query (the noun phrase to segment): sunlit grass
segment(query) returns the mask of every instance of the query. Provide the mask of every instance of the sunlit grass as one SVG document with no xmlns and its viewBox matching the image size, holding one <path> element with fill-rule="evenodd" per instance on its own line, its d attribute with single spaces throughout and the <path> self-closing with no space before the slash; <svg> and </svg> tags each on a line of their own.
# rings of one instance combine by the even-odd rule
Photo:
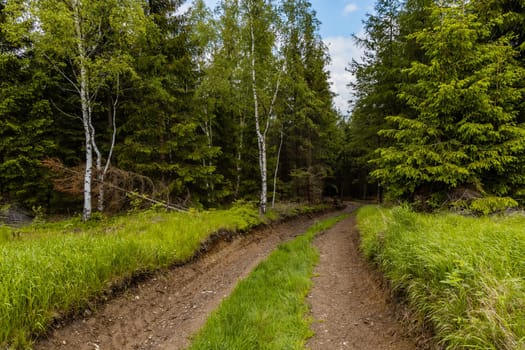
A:
<svg viewBox="0 0 525 350">
<path fill-rule="evenodd" d="M 361 209 L 358 213 L 358 223 L 362 236 L 362 248 L 367 257 L 377 263 L 392 282 L 394 288 L 406 294 L 412 308 L 434 328 L 436 339 L 449 349 L 525 349 L 525 218 L 522 214 L 509 217 L 469 218 L 451 214 L 428 215 L 415 213 L 405 208 L 384 209 L 370 206 Z"/>
<path fill-rule="evenodd" d="M 22 230 L 14 231 L 2 227 L 2 238 L 0 245 L 0 347 L 24 348 L 30 344 L 32 337 L 45 331 L 55 317 L 80 311 L 113 285 L 140 273 L 144 273 L 185 261 L 191 258 L 209 236 L 220 229 L 239 231 L 245 230 L 262 222 L 255 208 L 247 207 L 237 207 L 230 210 L 186 213 L 172 213 L 150 212 L 133 214 L 101 222 L 82 223 L 76 219 L 57 223 L 33 226 Z"/>
<path fill-rule="evenodd" d="M 224 300 L 218 310 L 211 315 L 205 326 L 196 336 L 190 349 L 216 350 L 297 349 L 304 349 L 305 342 L 312 334 L 310 328 L 311 320 L 308 316 L 308 306 L 305 299 L 310 288 L 313 268 L 319 257 L 318 253 L 311 243 L 316 234 L 329 228 L 347 216 L 338 216 L 315 224 L 303 235 L 288 243 L 283 244 L 253 271 L 248 278 L 240 282 L 230 297 Z"/>
</svg>

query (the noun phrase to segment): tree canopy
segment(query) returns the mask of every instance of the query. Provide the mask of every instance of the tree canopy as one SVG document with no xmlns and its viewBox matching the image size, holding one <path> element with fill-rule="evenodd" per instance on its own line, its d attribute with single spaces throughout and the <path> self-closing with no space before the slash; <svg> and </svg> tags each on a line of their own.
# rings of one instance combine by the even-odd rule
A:
<svg viewBox="0 0 525 350">
<path fill-rule="evenodd" d="M 258 200 L 264 212 L 270 189 L 273 198 L 319 201 L 330 175 L 335 169 L 339 117 L 333 109 L 327 71 L 328 55 L 318 33 L 319 23 L 309 2 L 304 0 L 222 0 L 216 9 L 209 9 L 202 0 L 194 0 L 186 13 L 180 11 L 184 1 L 166 0 L 137 1 L 133 0 L 92 1 L 76 0 L 0 1 L 0 89 L 2 96 L 0 103 L 0 194 L 2 203 L 41 207 L 50 212 L 82 211 L 85 220 L 91 216 L 93 200 L 97 211 L 118 211 L 145 201 L 181 208 L 222 205 L 236 199 Z"/>
<path fill-rule="evenodd" d="M 481 1 L 409 1 L 403 2 L 382 0 L 377 2 L 375 14 L 369 16 L 365 24 L 366 36 L 355 40 L 366 49 L 363 62 L 354 62 L 350 68 L 356 75 L 354 108 L 347 134 L 354 148 L 349 150 L 353 162 L 367 168 L 368 182 L 375 182 L 384 186 L 390 198 L 416 201 L 425 207 L 434 207 L 459 199 L 458 192 L 470 192 L 480 196 L 511 196 L 519 199 L 523 192 L 523 157 L 525 150 L 523 120 L 523 71 L 521 20 L 524 10 L 519 6 Z M 364 141 L 363 135 L 373 136 L 374 143 Z"/>
</svg>

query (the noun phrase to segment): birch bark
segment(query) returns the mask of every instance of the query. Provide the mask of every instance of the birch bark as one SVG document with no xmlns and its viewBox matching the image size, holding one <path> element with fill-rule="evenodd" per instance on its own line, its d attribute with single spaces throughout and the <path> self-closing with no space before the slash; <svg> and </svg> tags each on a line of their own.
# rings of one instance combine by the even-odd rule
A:
<svg viewBox="0 0 525 350">
<path fill-rule="evenodd" d="M 261 128 L 261 116 L 259 112 L 259 102 L 257 90 L 257 79 L 255 53 L 255 37 L 252 18 L 250 22 L 251 52 L 251 65 L 252 89 L 254 104 L 254 113 L 257 139 L 259 154 L 259 163 L 261 182 L 260 205 L 260 213 L 265 215 L 267 207 L 267 146 L 266 137 L 269 129 L 274 107 L 279 92 L 282 69 L 280 70 L 278 76 L 274 92 L 270 104 L 264 125 Z"/>
<path fill-rule="evenodd" d="M 84 175 L 84 186 L 83 188 L 84 200 L 82 219 L 85 221 L 90 219 L 92 212 L 92 199 L 91 195 L 93 162 L 92 131 L 89 84 L 88 79 L 88 74 L 86 66 L 86 51 L 84 45 L 84 38 L 82 30 L 80 11 L 80 0 L 74 0 L 72 3 L 74 10 L 74 18 L 75 34 L 77 41 L 77 46 L 79 61 L 80 74 L 79 78 L 82 119 L 84 129 L 85 141 L 85 153 L 86 163 Z"/>
<path fill-rule="evenodd" d="M 261 130 L 257 89 L 257 81 L 255 61 L 255 40 L 253 24 L 250 20 L 251 50 L 251 62 L 252 84 L 252 89 L 254 105 L 254 112 L 256 131 L 259 155 L 258 156 L 260 172 L 261 182 L 260 204 L 259 206 L 260 214 L 266 214 L 267 198 L 267 170 L 266 147 L 266 143 L 265 136 L 267 129 L 263 131 Z M 266 125 L 269 126 L 269 119 Z"/>
</svg>

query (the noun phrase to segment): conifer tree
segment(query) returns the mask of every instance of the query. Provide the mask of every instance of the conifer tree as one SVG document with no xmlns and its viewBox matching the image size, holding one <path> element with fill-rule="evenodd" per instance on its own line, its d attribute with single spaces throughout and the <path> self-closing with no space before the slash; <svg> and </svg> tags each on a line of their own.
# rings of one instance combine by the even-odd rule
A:
<svg viewBox="0 0 525 350">
<path fill-rule="evenodd" d="M 361 59 L 354 59 L 350 65 L 349 69 L 355 77 L 355 81 L 349 84 L 354 96 L 352 113 L 347 134 L 348 145 L 345 151 L 349 163 L 350 173 L 359 188 L 354 190 L 355 195 L 367 197 L 369 193 L 376 192 L 379 196 L 381 191 L 380 184 L 375 184 L 374 189 L 370 189 L 373 181 L 369 175 L 374 168 L 370 160 L 374 158 L 375 151 L 380 147 L 386 146 L 388 141 L 377 133 L 387 127 L 386 116 L 397 114 L 403 110 L 405 104 L 398 97 L 398 87 L 402 80 L 401 69 L 407 66 L 409 57 L 405 56 L 403 39 L 400 34 L 401 29 L 399 19 L 402 4 L 397 0 L 380 0 L 376 2 L 374 14 L 369 15 L 364 23 L 365 33 L 364 37 L 354 36 L 355 43 L 364 49 L 364 55 Z"/>
<path fill-rule="evenodd" d="M 512 47 L 507 40 L 489 41 L 490 32 L 473 11 L 468 1 L 443 1 L 433 7 L 427 27 L 410 34 L 409 39 L 414 40 L 421 48 L 425 56 L 423 60 L 415 61 L 404 72 L 410 79 L 402 88 L 400 95 L 410 109 L 388 119 L 395 127 L 381 131 L 381 135 L 392 139 L 392 145 L 381 148 L 374 176 L 387 184 L 391 194 L 396 197 L 414 198 L 420 196 L 430 204 L 439 203 L 444 199 L 444 195 L 459 187 L 465 187 L 484 192 L 506 195 L 511 191 L 512 184 L 523 184 L 522 177 L 509 178 L 510 173 L 514 173 L 525 150 L 524 131 L 517 123 L 516 103 L 523 97 L 516 84 L 523 78 L 523 71 L 515 63 Z"/>
<path fill-rule="evenodd" d="M 318 201 L 323 191 L 326 178 L 332 174 L 335 156 L 341 135 L 337 123 L 338 117 L 334 110 L 328 81 L 330 77 L 325 67 L 329 62 L 327 49 L 319 35 L 319 22 L 309 1 L 301 0 L 287 0 L 283 2 L 281 11 L 284 18 L 284 37 L 282 50 L 285 61 L 285 71 L 282 90 L 282 117 L 284 141 L 283 150 L 282 179 L 288 183 L 289 191 L 288 195 L 292 197 L 305 198 L 311 202 Z"/>
<path fill-rule="evenodd" d="M 0 202 L 23 205 L 27 207 L 36 206 L 45 206 L 50 192 L 50 186 L 46 178 L 46 174 L 40 163 L 45 156 L 53 152 L 55 145 L 50 136 L 49 132 L 52 125 L 52 116 L 50 104 L 45 93 L 45 88 L 50 79 L 36 59 L 33 51 L 26 46 L 28 43 L 10 41 L 7 34 L 6 17 L 4 11 L 4 2 L 0 1 L 0 8 L 0 182 Z"/>
<path fill-rule="evenodd" d="M 214 166 L 208 161 L 215 157 L 218 151 L 217 147 L 209 147 L 206 136 L 200 129 L 200 121 L 197 114 L 193 113 L 193 101 L 197 74 L 192 55 L 193 46 L 189 23 L 185 15 L 171 16 L 177 9 L 178 3 L 173 1 L 150 1 L 148 17 L 153 19 L 153 23 L 148 27 L 144 39 L 136 49 L 134 65 L 135 78 L 126 89 L 124 112 L 128 117 L 119 134 L 124 140 L 117 153 L 120 167 L 147 177 L 154 181 L 158 190 L 163 195 L 160 199 L 168 203 L 190 204 L 197 205 L 207 199 L 206 184 L 213 180 Z"/>
</svg>

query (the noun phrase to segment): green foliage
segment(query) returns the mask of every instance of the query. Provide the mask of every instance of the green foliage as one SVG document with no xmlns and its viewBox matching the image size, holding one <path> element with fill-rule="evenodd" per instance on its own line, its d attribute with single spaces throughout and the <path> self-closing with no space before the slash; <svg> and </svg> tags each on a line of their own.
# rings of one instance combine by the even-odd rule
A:
<svg viewBox="0 0 525 350">
<path fill-rule="evenodd" d="M 250 349 L 304 349 L 306 340 L 311 336 L 309 312 L 305 298 L 310 288 L 313 268 L 320 256 L 311 243 L 316 234 L 328 229 L 347 216 L 338 216 L 315 224 L 303 235 L 290 242 L 281 245 L 244 280 L 239 283 L 233 292 L 210 317 L 202 330 L 198 333 L 189 349 L 229 349 L 233 350 Z"/>
<path fill-rule="evenodd" d="M 56 223 L 43 223 L 20 230 L 16 239 L 12 239 L 11 230 L 0 226 L 0 253 L 2 257 L 0 268 L 0 346 L 10 345 L 22 348 L 34 335 L 43 334 L 54 318 L 63 314 L 76 313 L 88 306 L 90 300 L 99 296 L 114 284 L 140 273 L 145 273 L 186 261 L 192 257 L 204 241 L 213 233 L 221 229 L 232 231 L 247 230 L 262 221 L 254 207 L 239 206 L 227 211 L 194 212 L 177 214 L 150 211 L 107 220 L 83 222 L 79 218 Z"/>
<path fill-rule="evenodd" d="M 525 235 L 523 229 L 525 218 L 522 214 L 505 217 L 468 218 L 450 214 L 431 215 L 417 214 L 406 208 L 398 207 L 390 209 L 368 206 L 358 210 L 358 225 L 362 235 L 362 248 L 365 255 L 379 265 L 391 282 L 395 291 L 405 294 L 412 309 L 419 315 L 420 319 L 433 327 L 436 340 L 448 349 L 522 349 L 525 345 L 525 266 L 521 263 L 525 258 Z"/>
<path fill-rule="evenodd" d="M 394 128 L 382 130 L 379 134 L 394 141 L 391 147 L 382 147 L 378 152 L 379 157 L 375 162 L 379 168 L 372 174 L 379 180 L 388 184 L 394 196 L 409 196 L 425 190 L 446 192 L 460 186 L 478 186 L 490 193 L 509 194 L 509 175 L 520 163 L 521 153 L 525 151 L 523 140 L 524 129 L 516 125 L 516 104 L 522 95 L 518 85 L 524 71 L 516 65 L 512 49 L 506 40 L 487 42 L 490 33 L 479 20 L 477 16 L 464 10 L 466 6 L 446 5 L 434 6 L 428 27 L 408 35 L 424 49 L 426 61 L 415 61 L 405 72 L 411 80 L 403 86 L 400 95 L 412 110 L 400 115 L 388 117 Z"/>
<path fill-rule="evenodd" d="M 40 165 L 43 159 L 56 158 L 73 172 L 90 172 L 83 166 L 93 158 L 95 171 L 93 185 L 95 191 L 106 161 L 111 166 L 104 178 L 106 184 L 106 211 L 127 207 L 126 195 L 114 195 L 116 186 L 126 191 L 145 192 L 159 200 L 206 207 L 238 198 L 255 198 L 259 189 L 258 144 L 252 133 L 255 128 L 253 94 L 251 87 L 251 46 L 250 25 L 254 27 L 256 83 L 262 125 L 271 121 L 266 135 L 269 177 L 277 167 L 277 191 L 280 198 L 318 197 L 291 174 L 303 171 L 316 175 L 316 192 L 321 191 L 332 174 L 342 134 L 338 126 L 338 115 L 334 112 L 326 67 L 329 60 L 326 47 L 319 36 L 319 23 L 309 1 L 222 1 L 216 12 L 209 10 L 203 1 L 196 0 L 188 13 L 174 16 L 183 2 L 161 0 L 120 2 L 116 0 L 65 3 L 57 0 L 21 1 L 0 1 L 0 195 L 3 201 L 16 202 L 25 207 L 40 206 L 46 211 L 69 212 L 79 210 L 84 183 L 77 174 L 45 170 Z M 110 160 L 114 127 L 116 127 L 115 147 Z M 279 160 L 276 152 L 282 140 L 283 147 Z M 280 85 L 276 95 L 277 80 Z"/>
<path fill-rule="evenodd" d="M 518 203 L 514 199 L 507 197 L 483 197 L 485 198 L 474 199 L 470 204 L 470 208 L 475 212 L 483 215 L 487 215 L 495 213 L 502 212 L 507 209 L 517 207 Z"/>
<path fill-rule="evenodd" d="M 9 28 L 4 11 L 4 5 L 0 3 L 0 154 L 0 197 L 5 201 L 29 207 L 34 204 L 43 202 L 49 194 L 50 188 L 46 173 L 40 164 L 44 157 L 56 147 L 49 134 L 53 123 L 50 104 L 46 97 L 45 88 L 50 82 L 50 76 L 43 71 L 42 64 L 33 58 L 34 52 L 28 49 L 24 54 L 17 53 L 20 43 L 10 40 L 6 34 Z"/>
<path fill-rule="evenodd" d="M 401 69 L 407 65 L 406 60 L 411 58 L 406 56 L 403 39 L 399 34 L 399 16 L 401 4 L 398 0 L 376 0 L 374 13 L 369 15 L 364 23 L 365 37 L 354 36 L 355 43 L 363 49 L 365 53 L 363 58 L 356 58 L 352 60 L 349 69 L 357 79 L 348 85 L 353 89 L 354 99 L 350 101 L 353 106 L 351 118 L 346 129 L 346 145 L 340 150 L 342 161 L 339 166 L 344 169 L 343 179 L 352 179 L 353 183 L 347 185 L 353 195 L 365 198 L 371 193 L 378 191 L 375 181 L 369 174 L 377 167 L 371 161 L 375 156 L 375 149 L 388 146 L 388 140 L 377 133 L 381 130 L 389 127 L 389 123 L 385 116 L 398 114 L 406 104 L 397 95 L 398 86 L 402 81 Z"/>
<path fill-rule="evenodd" d="M 195 205 L 208 199 L 217 200 L 210 192 L 211 186 L 218 181 L 214 166 L 209 162 L 219 155 L 219 149 L 207 144 L 205 136 L 201 132 L 197 116 L 193 114 L 192 101 L 195 83 L 194 74 L 195 66 L 190 55 L 195 46 L 190 40 L 190 29 L 187 23 L 181 20 L 167 20 L 170 12 L 176 10 L 173 4 L 164 8 L 157 9 L 151 16 L 157 21 L 164 18 L 166 22 L 151 24 L 147 27 L 144 38 L 133 52 L 135 57 L 133 64 L 136 75 L 125 89 L 130 91 L 123 96 L 125 101 L 122 110 L 127 117 L 120 130 L 123 141 L 117 148 L 118 163 L 121 168 L 146 176 L 154 181 L 161 197 L 173 201 L 184 197 Z"/>
<path fill-rule="evenodd" d="M 285 67 L 278 109 L 280 131 L 273 134 L 273 143 L 278 144 L 283 134 L 282 155 L 279 166 L 281 179 L 284 184 L 284 198 L 304 198 L 313 203 L 318 201 L 335 167 L 336 159 L 343 136 L 338 124 L 339 117 L 332 107 L 332 95 L 329 84 L 329 73 L 325 70 L 329 60 L 328 51 L 319 34 L 319 22 L 309 1 L 283 1 L 280 10 L 283 21 L 283 44 L 281 49 Z"/>
<path fill-rule="evenodd" d="M 365 49 L 364 61 L 351 63 L 350 70 L 356 75 L 354 108 L 347 132 L 347 145 L 342 156 L 342 171 L 350 171 L 354 182 L 353 189 L 359 184 L 362 193 L 369 192 L 368 185 L 377 182 L 379 192 L 384 186 L 390 196 L 397 199 L 426 202 L 435 194 L 442 197 L 461 187 L 473 188 L 497 196 L 518 196 L 525 182 L 523 174 L 524 131 L 523 124 L 524 118 L 522 98 L 523 90 L 523 6 L 510 1 L 454 1 L 410 0 L 403 2 L 392 0 L 381 0 L 376 3 L 375 11 L 365 22 L 366 38 L 356 38 L 356 42 Z"/>
</svg>

